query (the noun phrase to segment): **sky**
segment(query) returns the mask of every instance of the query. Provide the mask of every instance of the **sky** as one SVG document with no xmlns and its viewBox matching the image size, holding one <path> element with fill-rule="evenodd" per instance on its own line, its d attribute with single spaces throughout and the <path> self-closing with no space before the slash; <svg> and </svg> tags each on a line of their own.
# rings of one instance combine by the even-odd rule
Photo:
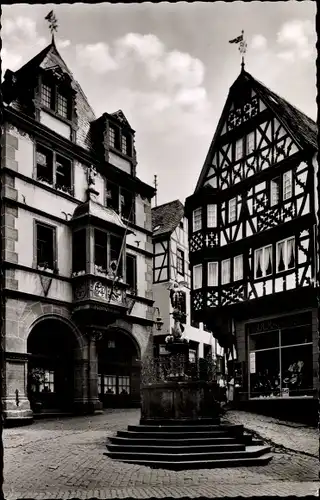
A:
<svg viewBox="0 0 320 500">
<path fill-rule="evenodd" d="M 227 43 L 244 31 L 247 42 L 246 70 L 271 89 L 316 120 L 316 61 L 315 2 L 255 2 L 173 3 L 117 4 L 84 4 L 36 5 L 18 4 L 2 7 L 2 69 L 17 69 L 50 43 L 51 37 L 45 17 L 52 8 L 58 20 L 57 45 L 59 52 L 85 93 L 97 117 L 104 112 L 111 113 L 121 108 L 136 133 L 137 174 L 140 179 L 152 185 L 156 173 L 158 182 L 158 205 L 178 198 L 183 202 L 194 190 L 230 87 L 239 74 L 241 60 L 237 45 Z"/>
</svg>

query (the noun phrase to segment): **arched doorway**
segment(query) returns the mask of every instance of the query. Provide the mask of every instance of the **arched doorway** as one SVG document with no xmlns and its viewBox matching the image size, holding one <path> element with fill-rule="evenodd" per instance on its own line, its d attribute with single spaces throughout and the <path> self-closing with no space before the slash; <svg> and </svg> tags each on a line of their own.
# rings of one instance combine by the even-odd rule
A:
<svg viewBox="0 0 320 500">
<path fill-rule="evenodd" d="M 51 410 L 56 409 L 64 411 L 71 411 L 73 406 L 74 394 L 74 372 L 75 350 L 78 346 L 77 339 L 69 326 L 61 320 L 49 318 L 41 321 L 35 325 L 29 335 L 27 342 L 27 350 L 29 355 L 28 366 L 28 395 L 31 405 L 35 411 L 38 409 Z"/>
<path fill-rule="evenodd" d="M 139 347 L 134 339 L 127 333 L 120 329 L 108 329 L 103 335 L 97 345 L 98 363 L 98 395 L 104 407 L 136 407 L 140 405 L 140 353 Z"/>
</svg>

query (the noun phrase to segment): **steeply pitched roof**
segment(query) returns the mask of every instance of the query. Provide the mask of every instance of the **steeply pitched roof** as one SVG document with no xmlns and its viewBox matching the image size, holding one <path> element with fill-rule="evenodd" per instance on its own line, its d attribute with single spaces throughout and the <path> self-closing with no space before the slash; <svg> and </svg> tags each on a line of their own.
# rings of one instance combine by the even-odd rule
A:
<svg viewBox="0 0 320 500">
<path fill-rule="evenodd" d="M 152 224 L 153 236 L 156 236 L 168 234 L 174 231 L 184 215 L 184 207 L 180 200 L 177 200 L 155 207 L 152 210 Z"/>
<path fill-rule="evenodd" d="M 312 147 L 318 150 L 317 131 L 317 124 L 304 113 L 291 104 L 283 98 L 279 96 L 247 72 L 243 70 L 230 88 L 229 93 L 218 124 L 206 158 L 195 189 L 195 193 L 199 190 L 206 175 L 208 162 L 214 149 L 216 140 L 220 133 L 225 119 L 225 115 L 231 104 L 235 95 L 240 91 L 243 84 L 251 86 L 256 92 L 263 102 L 271 109 L 278 119 L 301 147 Z"/>
</svg>

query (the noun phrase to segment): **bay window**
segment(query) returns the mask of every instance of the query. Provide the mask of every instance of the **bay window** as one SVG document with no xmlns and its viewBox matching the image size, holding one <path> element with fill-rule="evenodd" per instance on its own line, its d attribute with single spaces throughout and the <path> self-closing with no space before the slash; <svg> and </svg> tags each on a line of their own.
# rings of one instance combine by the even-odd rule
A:
<svg viewBox="0 0 320 500">
<path fill-rule="evenodd" d="M 221 283 L 222 285 L 230 283 L 230 259 L 225 259 L 227 260 L 223 260 L 221 264 Z"/>
<path fill-rule="evenodd" d="M 193 212 L 193 232 L 200 230 L 201 230 L 202 226 L 202 209 L 201 207 L 196 209 Z"/>
<path fill-rule="evenodd" d="M 288 238 L 290 239 L 283 240 L 277 243 L 276 248 L 277 272 L 285 271 L 291 269 L 295 267 L 295 238 Z"/>
<path fill-rule="evenodd" d="M 243 278 L 243 255 L 239 255 L 235 257 L 234 258 L 234 266 L 233 275 L 234 281 L 242 280 Z"/>
<path fill-rule="evenodd" d="M 82 271 L 86 271 L 86 260 L 87 262 L 86 253 L 86 229 L 83 228 L 78 230 L 73 233 L 72 252 L 72 268 L 73 272 L 78 273 Z"/>
<path fill-rule="evenodd" d="M 101 271 L 106 272 L 108 268 L 108 233 L 97 229 L 94 229 L 94 263 Z"/>
<path fill-rule="evenodd" d="M 198 264 L 193 267 L 193 289 L 197 289 L 202 288 L 202 264 Z"/>
<path fill-rule="evenodd" d="M 254 257 L 254 275 L 255 279 L 268 276 L 272 274 L 272 245 L 268 245 L 268 246 L 255 250 Z"/>
<path fill-rule="evenodd" d="M 207 271 L 208 275 L 207 280 L 207 285 L 210 286 L 218 286 L 218 262 L 208 262 L 208 267 Z"/>
<path fill-rule="evenodd" d="M 215 204 L 211 204 L 207 205 L 207 227 L 209 228 L 213 228 L 217 226 L 217 205 Z"/>
</svg>

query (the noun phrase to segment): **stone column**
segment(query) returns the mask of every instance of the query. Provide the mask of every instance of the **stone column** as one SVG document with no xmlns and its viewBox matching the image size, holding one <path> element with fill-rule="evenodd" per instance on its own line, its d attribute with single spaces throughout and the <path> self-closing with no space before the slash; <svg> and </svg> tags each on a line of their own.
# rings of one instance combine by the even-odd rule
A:
<svg viewBox="0 0 320 500">
<path fill-rule="evenodd" d="M 1 371 L 1 374 L 3 378 L 4 385 L 3 411 L 5 420 L 11 420 L 32 421 L 33 415 L 27 393 L 28 365 L 28 358 L 27 354 L 6 353 L 5 365 Z"/>
<path fill-rule="evenodd" d="M 102 333 L 96 330 L 89 329 L 87 333 L 88 339 L 88 399 L 88 408 L 90 413 L 98 413 L 102 412 L 103 405 L 102 404 L 98 397 L 98 359 L 96 346 L 96 342 L 100 340 Z"/>
</svg>

